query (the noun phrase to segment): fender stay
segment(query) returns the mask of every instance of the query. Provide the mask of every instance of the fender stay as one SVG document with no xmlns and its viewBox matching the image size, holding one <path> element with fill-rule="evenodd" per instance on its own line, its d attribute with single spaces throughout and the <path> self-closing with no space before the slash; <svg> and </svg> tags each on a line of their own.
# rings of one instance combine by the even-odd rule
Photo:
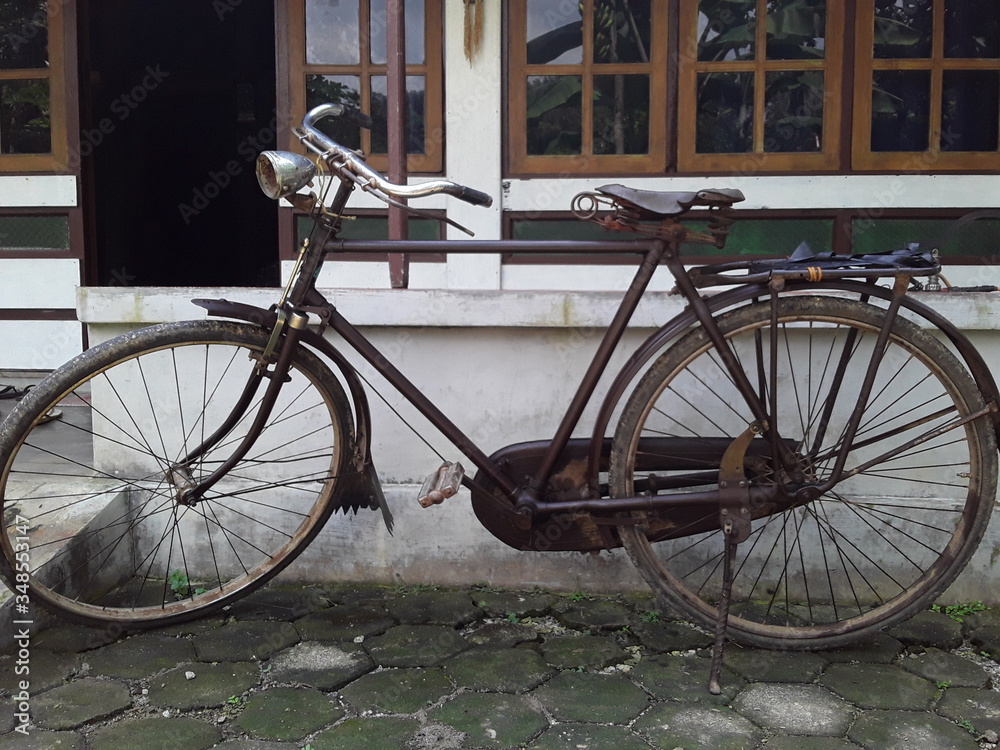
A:
<svg viewBox="0 0 1000 750">
<path fill-rule="evenodd" d="M 607 451 L 605 439 L 613 412 L 624 396 L 628 386 L 641 371 L 646 363 L 660 352 L 667 343 L 699 323 L 689 305 L 646 339 L 633 353 L 612 382 L 597 414 L 591 439 L 588 460 L 588 483 L 592 497 L 599 497 L 598 480 L 602 447 Z M 992 373 L 980 354 L 964 334 L 953 324 L 926 304 L 907 294 L 902 299 L 901 306 L 917 315 L 942 332 L 955 347 L 987 402 L 993 401 L 1000 408 L 1000 392 Z M 893 294 L 891 289 L 853 280 L 839 280 L 821 284 L 786 282 L 785 291 L 828 293 L 840 292 L 889 300 Z M 713 314 L 771 293 L 766 284 L 747 284 L 706 298 L 706 302 Z M 1000 412 L 994 412 L 993 419 L 994 427 L 1000 443 Z"/>
<path fill-rule="evenodd" d="M 341 485 L 343 498 L 341 506 L 345 510 L 349 507 L 356 511 L 360 507 L 381 508 L 388 530 L 392 533 L 392 518 L 374 468 L 370 451 L 371 429 L 371 414 L 368 399 L 356 370 L 343 354 L 321 335 L 308 328 L 301 335 L 300 341 L 328 358 L 340 372 L 350 391 L 355 417 L 355 443 L 353 460 L 355 472 L 349 480 Z M 262 308 L 244 303 L 222 299 L 193 299 L 193 303 L 207 311 L 210 316 L 228 318 L 249 323 L 265 329 L 273 328 L 277 317 L 276 310 Z"/>
</svg>

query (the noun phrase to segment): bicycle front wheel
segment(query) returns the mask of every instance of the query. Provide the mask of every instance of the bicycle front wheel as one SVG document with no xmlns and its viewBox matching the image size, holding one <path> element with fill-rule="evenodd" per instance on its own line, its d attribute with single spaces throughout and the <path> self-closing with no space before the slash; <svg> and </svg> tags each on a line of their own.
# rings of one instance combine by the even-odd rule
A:
<svg viewBox="0 0 1000 750">
<path fill-rule="evenodd" d="M 775 329 L 770 303 L 752 304 L 721 315 L 717 320 L 728 346 L 769 414 L 764 434 L 752 440 L 743 465 L 751 485 L 787 488 L 777 501 L 752 510 L 751 534 L 738 546 L 728 631 L 735 641 L 766 648 L 797 649 L 838 647 L 894 624 L 928 606 L 962 570 L 985 531 L 997 485 L 997 447 L 992 424 L 975 383 L 957 358 L 935 338 L 903 318 L 895 322 L 858 430 L 849 447 L 841 481 L 819 499 L 793 501 L 794 487 L 820 484 L 831 475 L 884 318 L 882 309 L 855 300 L 809 296 L 778 299 Z M 722 452 L 755 421 L 720 356 L 701 328 L 686 334 L 654 362 L 629 399 L 614 435 L 610 472 L 611 491 L 618 496 L 717 489 Z M 624 546 L 651 587 L 698 623 L 714 625 L 722 584 L 724 543 L 717 502 L 638 517 L 621 529 Z M 784 461 L 770 456 L 773 433 L 785 450 Z"/>
<path fill-rule="evenodd" d="M 257 588 L 291 562 L 314 538 L 334 509 L 337 488 L 353 443 L 352 414 L 340 383 L 315 355 L 302 348 L 296 353 L 288 377 L 258 439 L 242 459 L 193 506 L 180 503 L 184 490 L 195 486 L 232 455 L 253 422 L 269 380 L 265 378 L 244 414 L 206 451 L 198 450 L 229 418 L 268 339 L 268 333 L 248 325 L 222 321 L 195 321 L 155 326 L 118 337 L 85 352 L 41 382 L 17 405 L 0 432 L 0 499 L 5 531 L 1 540 L 8 579 L 35 602 L 76 621 L 137 626 L 178 622 L 222 607 Z"/>
</svg>

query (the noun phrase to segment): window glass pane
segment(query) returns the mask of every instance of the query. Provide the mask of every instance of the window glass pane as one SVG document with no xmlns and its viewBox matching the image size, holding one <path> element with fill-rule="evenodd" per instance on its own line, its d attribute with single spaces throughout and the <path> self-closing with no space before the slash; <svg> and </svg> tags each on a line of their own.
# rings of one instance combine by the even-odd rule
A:
<svg viewBox="0 0 1000 750">
<path fill-rule="evenodd" d="M 932 0 L 875 0 L 874 23 L 874 57 L 879 59 L 892 58 L 929 58 L 932 50 L 933 8 Z"/>
<path fill-rule="evenodd" d="M 753 137 L 754 73 L 721 72 L 717 73 L 699 73 L 698 78 L 698 102 L 696 148 L 697 153 L 745 153 L 751 151 Z"/>
<path fill-rule="evenodd" d="M 754 255 L 773 256 L 790 255 L 801 242 L 806 241 L 815 252 L 830 251 L 832 242 L 833 221 L 829 219 L 743 219 L 732 224 L 726 247 L 721 249 L 708 245 L 684 243 L 680 251 L 685 257 L 704 256 L 731 256 Z M 634 240 L 636 235 L 625 232 L 609 232 L 592 222 L 569 219 L 539 220 L 519 219 L 512 223 L 512 240 L 550 240 L 554 239 L 618 241 Z M 707 222 L 687 220 L 682 223 L 690 229 L 705 231 Z M 504 260 L 538 258 L 530 255 L 507 255 Z M 635 256 L 623 256 L 620 262 L 634 264 Z M 593 263 L 593 256 L 577 256 L 570 257 Z"/>
<path fill-rule="evenodd" d="M 824 75 L 818 71 L 782 71 L 766 73 L 766 80 L 764 134 L 764 151 L 769 152 L 822 152 L 823 98 Z"/>
<path fill-rule="evenodd" d="M 15 250 L 65 251 L 69 249 L 69 227 L 68 218 L 64 216 L 0 216 L 0 249 Z"/>
<path fill-rule="evenodd" d="M 645 63 L 649 61 L 651 18 L 650 0 L 594 0 L 594 41 L 593 60 L 598 63 Z"/>
<path fill-rule="evenodd" d="M 767 58 L 775 60 L 806 59 L 824 58 L 825 39 L 826 0 L 771 0 L 768 4 L 767 29 Z"/>
<path fill-rule="evenodd" d="M 945 56 L 955 58 L 1000 58 L 1000 10 L 994 0 L 948 0 L 945 4 L 944 43 Z"/>
<path fill-rule="evenodd" d="M 317 64 L 356 65 L 360 63 L 359 42 L 360 38 L 359 19 L 359 0 L 306 0 L 306 64 Z"/>
<path fill-rule="evenodd" d="M 39 69 L 48 67 L 48 17 L 45 3 L 38 0 L 4 0 L 0 5 L 0 69 Z"/>
<path fill-rule="evenodd" d="M 423 154 L 425 149 L 424 126 L 425 81 L 423 76 L 406 76 L 408 109 L 407 114 L 407 154 Z M 384 154 L 388 152 L 387 107 L 387 76 L 372 76 L 371 81 L 371 116 L 373 120 L 371 153 Z"/>
<path fill-rule="evenodd" d="M 996 151 L 998 147 L 998 124 L 1000 120 L 1000 71 L 945 70 L 943 74 L 942 129 L 940 147 L 942 151 Z"/>
<path fill-rule="evenodd" d="M 576 219 L 517 219 L 512 222 L 512 233 L 511 238 L 517 240 L 553 240 L 558 239 L 573 240 L 626 241 L 635 239 L 635 235 L 625 232 L 610 232 L 593 222 Z"/>
<path fill-rule="evenodd" d="M 51 152 L 51 135 L 49 93 L 49 83 L 47 79 L 15 80 L 0 81 L 0 154 L 42 154 Z"/>
<path fill-rule="evenodd" d="M 756 0 L 700 0 L 698 16 L 698 61 L 728 61 L 752 58 L 754 54 L 754 39 L 756 24 Z"/>
<path fill-rule="evenodd" d="M 911 70 L 907 71 L 874 71 L 873 78 L 871 147 L 873 152 L 912 151 L 926 151 L 929 145 L 930 71 Z"/>
<path fill-rule="evenodd" d="M 526 16 L 527 26 L 527 64 L 580 64 L 583 60 L 582 14 L 581 9 L 582 3 L 572 2 L 553 3 L 549 0 L 527 0 Z"/>
<path fill-rule="evenodd" d="M 745 219 L 733 222 L 725 247 L 720 250 L 710 246 L 696 245 L 684 246 L 683 252 L 692 255 L 737 255 L 788 256 L 803 242 L 807 243 L 814 252 L 827 252 L 832 248 L 833 219 Z"/>
<path fill-rule="evenodd" d="M 343 239 L 358 240 L 389 240 L 388 218 L 384 216 L 357 216 L 343 222 L 339 237 Z M 430 219 L 408 217 L 408 235 L 411 240 L 441 240 L 441 222 Z M 304 239 L 310 237 L 316 223 L 309 216 L 299 215 L 296 218 L 296 247 Z M 410 254 L 410 261 L 431 260 L 439 260 L 436 254 Z M 380 260 L 379 256 L 373 254 L 369 260 Z"/>
<path fill-rule="evenodd" d="M 306 75 L 306 110 L 325 103 L 341 103 L 360 110 L 360 76 L 340 76 Z M 356 149 L 361 148 L 360 128 L 342 119 L 332 119 L 328 118 L 320 121 L 318 126 L 321 131 L 345 147 Z"/>
<path fill-rule="evenodd" d="M 405 28 L 406 62 L 410 64 L 423 64 L 425 60 L 425 13 L 424 0 L 405 0 L 404 13 Z M 387 0 L 371 0 L 370 9 L 370 48 L 371 62 L 384 65 L 387 61 L 387 42 L 386 37 L 387 15 Z"/>
<path fill-rule="evenodd" d="M 582 80 L 580 76 L 527 76 L 527 153 L 531 155 L 565 155 L 580 154 L 582 146 Z"/>
<path fill-rule="evenodd" d="M 649 151 L 649 77 L 645 75 L 600 75 L 594 77 L 593 126 L 593 154 L 643 154 Z"/>
<path fill-rule="evenodd" d="M 857 219 L 853 224 L 853 252 L 858 253 L 886 252 L 916 242 L 927 248 L 937 247 L 943 256 L 993 256 L 1000 245 L 1000 219 L 981 219 L 969 222 L 955 231 L 949 231 L 955 221 L 950 219 L 869 219 Z M 984 283 L 994 283 L 984 279 Z"/>
</svg>

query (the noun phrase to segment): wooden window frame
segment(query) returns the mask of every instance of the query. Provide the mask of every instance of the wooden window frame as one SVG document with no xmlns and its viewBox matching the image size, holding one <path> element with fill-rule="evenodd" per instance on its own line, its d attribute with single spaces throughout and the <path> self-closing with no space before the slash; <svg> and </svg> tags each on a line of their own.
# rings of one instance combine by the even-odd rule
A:
<svg viewBox="0 0 1000 750">
<path fill-rule="evenodd" d="M 933 4 L 932 51 L 929 58 L 874 58 L 874 2 L 858 2 L 856 33 L 857 44 L 854 87 L 854 112 L 851 168 L 855 171 L 894 171 L 915 172 L 976 171 L 1000 169 L 1000 152 L 941 151 L 939 147 L 942 125 L 943 74 L 949 70 L 1000 70 L 1000 58 L 949 58 L 944 56 L 944 1 L 938 0 Z M 931 79 L 930 93 L 929 148 L 925 151 L 872 152 L 871 148 L 873 77 L 874 71 L 903 71 L 908 70 L 929 71 Z"/>
<path fill-rule="evenodd" d="M 651 0 L 652 18 L 651 38 L 658 43 L 649 45 L 651 55 L 649 63 L 594 63 L 592 54 L 593 34 L 593 13 L 583 13 L 583 63 L 531 65 L 527 64 L 527 8 L 525 0 L 509 3 L 508 30 L 508 150 L 509 170 L 515 174 L 600 174 L 630 173 L 637 174 L 663 173 L 667 167 L 668 142 L 665 136 L 668 121 L 667 88 L 668 65 L 667 22 L 668 0 Z M 649 120 L 649 152 L 645 154 L 607 154 L 593 155 L 593 78 L 597 75 L 612 75 L 617 74 L 648 74 L 650 81 Z M 580 75 L 584 82 L 581 99 L 582 119 L 582 154 L 568 155 L 528 155 L 527 150 L 527 77 L 539 75 Z"/>
<path fill-rule="evenodd" d="M 289 0 L 287 9 L 288 27 L 288 92 L 291 126 L 297 125 L 306 111 L 306 75 L 327 75 L 358 76 L 360 80 L 361 108 L 363 112 L 370 112 L 371 93 L 370 78 L 387 75 L 387 64 L 371 63 L 370 35 L 363 32 L 371 26 L 361 26 L 362 33 L 359 42 L 359 64 L 346 65 L 306 64 L 305 0 Z M 422 64 L 406 64 L 406 74 L 423 76 L 425 87 L 424 116 L 424 154 L 409 154 L 407 161 L 408 171 L 416 173 L 442 173 L 444 166 L 443 78 L 443 13 L 442 0 L 425 0 L 425 59 Z M 383 171 L 388 169 L 388 156 L 384 154 L 371 154 L 371 131 L 361 130 L 362 147 L 372 168 Z M 359 18 L 370 18 L 370 0 L 359 0 Z M 295 149 L 302 150 L 296 143 Z"/>
<path fill-rule="evenodd" d="M 770 60 L 766 59 L 767 23 L 756 23 L 754 45 L 757 54 L 753 60 L 729 61 L 699 61 L 697 48 L 698 0 L 688 0 L 680 2 L 681 58 L 678 99 L 678 167 L 681 172 L 720 172 L 750 174 L 762 171 L 775 172 L 815 172 L 834 171 L 840 168 L 840 132 L 842 99 L 844 4 L 830 1 L 827 5 L 824 57 L 820 59 Z M 766 76 L 769 72 L 821 70 L 824 74 L 822 150 L 815 152 L 766 152 L 764 131 Z M 708 72 L 741 72 L 754 74 L 754 106 L 752 151 L 738 153 L 700 153 L 696 152 L 697 134 L 697 90 L 698 74 Z M 757 0 L 757 19 L 766 17 L 766 0 Z"/>
<path fill-rule="evenodd" d="M 48 21 L 48 67 L 35 69 L 0 69 L 0 81 L 45 79 L 49 81 L 50 134 L 51 152 L 36 154 L 0 154 L 0 172 L 6 173 L 35 172 L 66 172 L 68 164 L 67 99 L 67 59 L 64 3 L 50 1 L 47 5 Z"/>
</svg>

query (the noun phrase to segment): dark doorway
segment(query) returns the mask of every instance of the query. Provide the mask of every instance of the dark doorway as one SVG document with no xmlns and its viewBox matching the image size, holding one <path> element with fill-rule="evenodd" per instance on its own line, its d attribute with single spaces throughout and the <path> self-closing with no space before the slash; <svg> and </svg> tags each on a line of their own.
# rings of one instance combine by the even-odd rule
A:
<svg viewBox="0 0 1000 750">
<path fill-rule="evenodd" d="M 82 114 L 81 147 L 90 220 L 88 233 L 91 283 L 102 285 L 277 285 L 279 276 L 277 206 L 259 191 L 254 175 L 254 160 L 258 151 L 275 147 L 275 33 L 273 0 L 90 0 L 82 26 L 89 38 L 81 40 Z"/>
</svg>

